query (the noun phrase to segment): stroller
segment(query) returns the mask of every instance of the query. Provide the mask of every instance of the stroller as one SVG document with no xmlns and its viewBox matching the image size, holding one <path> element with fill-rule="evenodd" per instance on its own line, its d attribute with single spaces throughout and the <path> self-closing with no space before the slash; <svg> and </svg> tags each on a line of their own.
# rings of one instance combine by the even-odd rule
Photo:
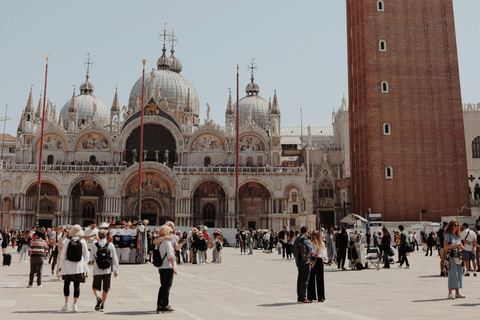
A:
<svg viewBox="0 0 480 320">
<path fill-rule="evenodd" d="M 362 270 L 366 264 L 365 259 L 365 253 L 364 246 L 362 242 L 363 238 L 361 234 L 350 233 L 350 240 L 347 248 L 348 254 L 349 265 L 351 269 Z"/>
</svg>

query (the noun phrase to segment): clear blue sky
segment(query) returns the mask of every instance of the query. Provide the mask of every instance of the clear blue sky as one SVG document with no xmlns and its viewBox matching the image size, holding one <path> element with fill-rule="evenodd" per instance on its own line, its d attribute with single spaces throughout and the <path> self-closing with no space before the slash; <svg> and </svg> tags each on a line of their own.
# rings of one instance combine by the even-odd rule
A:
<svg viewBox="0 0 480 320">
<path fill-rule="evenodd" d="M 205 117 L 206 103 L 210 103 L 212 118 L 223 126 L 229 86 L 235 94 L 236 64 L 240 64 L 240 98 L 245 95 L 244 89 L 249 81 L 247 66 L 253 57 L 258 67 L 254 80 L 260 87 L 260 95 L 268 100 L 276 87 L 282 116 L 282 126 L 300 126 L 300 108 L 303 108 L 303 125 L 331 126 L 331 112 L 340 106 L 343 93 L 348 94 L 345 0 L 287 1 L 207 1 L 103 1 L 28 0 L 22 1 L 1 1 L 0 10 L 0 117 L 4 117 L 5 105 L 9 105 L 8 113 L 12 120 L 7 123 L 7 133 L 15 135 L 21 113 L 26 104 L 31 83 L 33 87 L 35 109 L 44 84 L 45 56 L 50 55 L 47 97 L 57 105 L 57 116 L 63 106 L 71 97 L 74 84 L 78 88 L 85 80 L 84 60 L 89 52 L 94 62 L 89 78 L 95 87 L 95 95 L 111 106 L 117 84 L 121 105 L 127 105 L 131 87 L 141 75 L 142 59 L 147 59 L 147 71 L 154 67 L 161 54 L 162 43 L 157 36 L 167 21 L 167 30 L 173 30 L 178 38 L 175 55 L 184 64 L 182 75 L 196 87 L 199 96 L 202 122 Z M 480 0 L 455 0 L 456 26 L 463 102 L 480 102 L 479 57 L 480 45 L 478 41 Z M 4 126 L 0 122 L 0 133 Z"/>
</svg>

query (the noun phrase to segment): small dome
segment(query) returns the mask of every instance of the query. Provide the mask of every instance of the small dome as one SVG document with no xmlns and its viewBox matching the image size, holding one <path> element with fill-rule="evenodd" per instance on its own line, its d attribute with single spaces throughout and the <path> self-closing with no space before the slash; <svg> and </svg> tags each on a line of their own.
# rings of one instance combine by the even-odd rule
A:
<svg viewBox="0 0 480 320">
<path fill-rule="evenodd" d="M 180 60 L 175 57 L 174 55 L 174 51 L 172 48 L 171 52 L 171 56 L 168 58 L 170 66 L 170 70 L 174 72 L 179 73 L 183 70 L 183 66 Z"/>
<path fill-rule="evenodd" d="M 80 94 L 75 97 L 75 99 L 78 115 L 78 125 L 82 125 L 82 120 L 86 123 L 91 116 L 95 122 L 101 125 L 106 125 L 110 123 L 110 110 L 102 100 L 95 96 L 90 94 Z M 69 109 L 71 103 L 71 99 L 66 102 L 61 111 L 60 115 L 63 119 L 63 122 L 65 126 L 69 123 L 68 119 L 68 115 Z"/>
<path fill-rule="evenodd" d="M 255 95 L 249 95 L 239 100 L 239 120 L 240 124 L 248 123 L 248 109 L 251 108 L 251 114 L 252 120 L 262 128 L 266 128 L 267 122 L 269 121 L 268 102 L 263 98 L 259 96 Z M 234 105 L 234 111 L 236 106 L 236 102 Z"/>
<path fill-rule="evenodd" d="M 251 79 L 251 83 L 250 83 L 247 85 L 245 90 L 248 95 L 258 95 L 259 91 L 260 91 L 259 87 L 255 82 L 254 84 L 254 79 L 252 75 Z"/>
<path fill-rule="evenodd" d="M 81 83 L 80 89 L 80 93 L 83 94 L 92 94 L 94 90 L 94 88 L 93 84 L 90 83 L 88 79 L 89 79 L 89 75 L 88 72 L 86 76 L 86 80 L 82 85 Z"/>
<path fill-rule="evenodd" d="M 158 59 L 157 64 L 158 70 L 168 70 L 170 67 L 170 62 L 168 58 L 165 53 L 166 51 L 165 45 L 162 50 L 163 52 L 162 56 Z"/>
</svg>

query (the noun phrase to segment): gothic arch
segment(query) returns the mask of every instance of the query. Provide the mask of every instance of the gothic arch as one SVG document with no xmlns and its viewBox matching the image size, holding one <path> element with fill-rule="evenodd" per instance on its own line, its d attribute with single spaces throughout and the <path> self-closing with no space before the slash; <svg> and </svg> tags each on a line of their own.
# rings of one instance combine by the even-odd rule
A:
<svg viewBox="0 0 480 320">
<path fill-rule="evenodd" d="M 258 138 L 263 145 L 263 150 L 261 151 L 257 150 L 253 152 L 266 152 L 270 151 L 269 144 L 266 138 L 257 132 L 253 131 L 246 131 L 241 133 L 239 139 L 241 145 L 242 139 L 243 138 L 250 136 L 253 136 L 257 138 Z M 236 148 L 236 147 L 235 143 L 233 147 Z M 241 150 L 240 150 L 241 152 L 243 151 Z"/>
<path fill-rule="evenodd" d="M 270 197 L 274 197 L 274 193 L 273 190 L 269 184 L 265 181 L 263 181 L 259 179 L 248 179 L 248 180 L 239 185 L 239 190 L 244 186 L 249 183 L 253 183 L 251 182 L 257 183 L 266 188 L 266 190 L 270 193 Z"/>
<path fill-rule="evenodd" d="M 73 180 L 69 185 L 68 191 L 68 195 L 71 195 L 74 187 L 80 182 L 86 180 L 92 180 L 99 184 L 102 189 L 103 189 L 104 195 L 105 196 L 108 189 L 105 184 L 105 182 L 100 179 L 99 180 L 97 176 L 88 175 L 84 176 L 83 175 Z"/>
<path fill-rule="evenodd" d="M 108 144 L 108 148 L 97 150 L 94 151 L 112 151 L 113 149 L 113 143 L 110 135 L 107 131 L 102 128 L 90 128 L 86 130 L 85 129 L 78 132 L 74 139 L 72 141 L 70 146 L 69 146 L 72 150 L 79 151 L 86 151 L 91 149 L 77 149 L 77 145 L 81 141 L 79 140 L 87 134 L 95 133 L 98 134 L 102 136 L 107 140 Z"/>
<path fill-rule="evenodd" d="M 195 192 L 200 185 L 206 182 L 213 182 L 217 184 L 222 188 L 225 193 L 225 197 L 227 198 L 235 195 L 232 195 L 230 196 L 227 191 L 228 189 L 217 179 L 213 177 L 208 177 L 210 178 L 201 179 L 194 184 L 190 191 L 190 197 L 194 197 Z"/>
<path fill-rule="evenodd" d="M 289 196 L 291 189 L 293 189 L 294 188 L 298 190 L 299 194 L 298 196 L 300 197 L 304 197 L 305 196 L 304 189 L 296 183 L 289 183 L 284 189 L 284 196 Z"/>
<path fill-rule="evenodd" d="M 55 134 L 59 136 L 63 139 L 64 147 L 63 149 L 57 149 L 60 150 L 69 150 L 68 139 L 64 131 L 58 129 L 50 126 L 48 127 L 47 127 L 44 133 L 44 136 L 48 134 Z M 40 141 L 41 135 L 40 133 L 36 133 L 32 139 L 31 144 L 32 146 L 36 146 L 39 141 Z"/>
</svg>

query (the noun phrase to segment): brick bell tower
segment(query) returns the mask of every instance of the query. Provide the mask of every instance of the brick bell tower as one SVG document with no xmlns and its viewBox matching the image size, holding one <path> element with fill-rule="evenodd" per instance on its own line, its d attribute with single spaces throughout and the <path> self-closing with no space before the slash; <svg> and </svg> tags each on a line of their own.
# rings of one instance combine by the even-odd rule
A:
<svg viewBox="0 0 480 320">
<path fill-rule="evenodd" d="M 453 6 L 452 0 L 346 0 L 347 14 L 349 100 L 349 119 L 350 131 L 352 212 L 363 215 L 370 213 L 381 213 L 383 221 L 415 221 L 422 220 L 439 221 L 441 216 L 456 215 L 470 215 L 466 155 Z"/>
</svg>

